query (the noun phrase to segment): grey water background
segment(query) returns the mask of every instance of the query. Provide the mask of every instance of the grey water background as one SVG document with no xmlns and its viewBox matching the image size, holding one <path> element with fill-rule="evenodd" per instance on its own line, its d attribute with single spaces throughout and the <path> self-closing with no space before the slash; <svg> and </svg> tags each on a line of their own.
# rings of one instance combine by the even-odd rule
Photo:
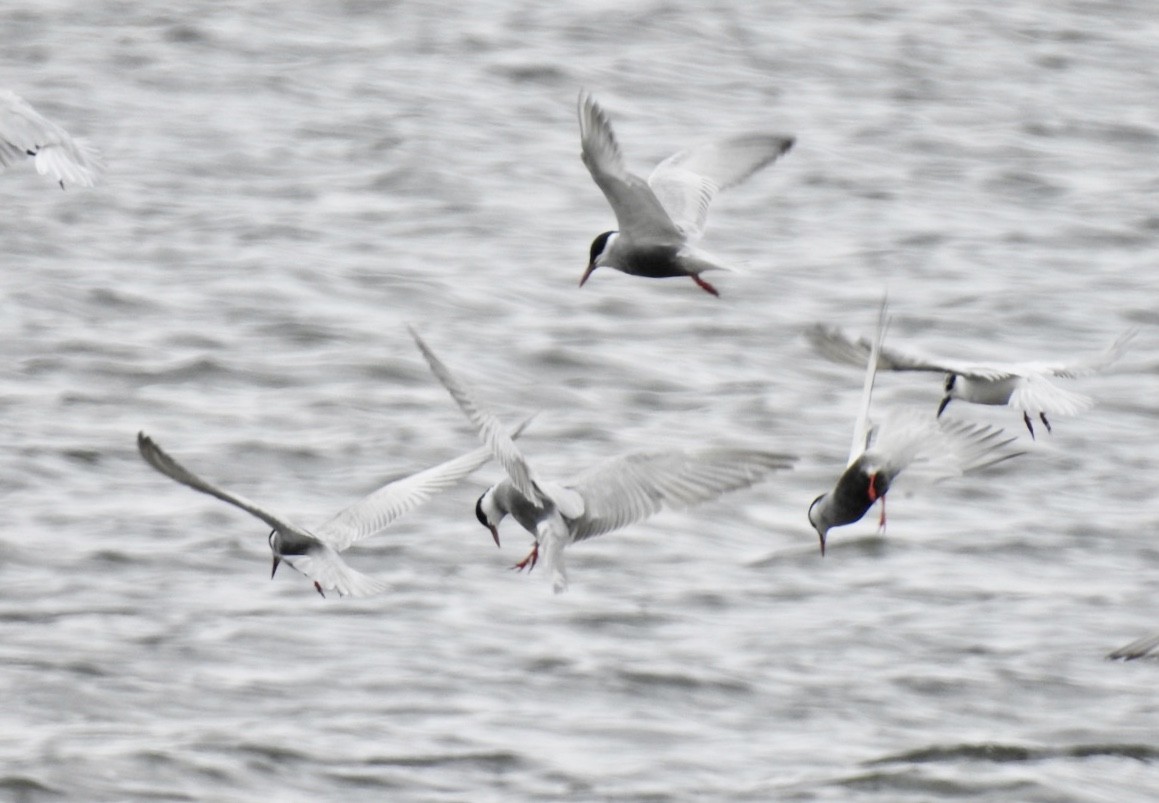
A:
<svg viewBox="0 0 1159 803">
<path fill-rule="evenodd" d="M 482 2 L 111 3 L 0 4 L 1 83 L 104 152 L 109 168 L 99 188 L 61 192 L 24 164 L 1 173 L 0 412 L 0 800 L 1144 801 L 1159 798 L 1159 663 L 1107 663 L 1105 652 L 1159 627 L 1159 372 L 1155 355 L 1159 174 L 1159 18 L 1149 2 L 1002 3 Z M 669 512 L 570 550 L 571 591 L 553 597 L 546 575 L 509 572 L 531 541 L 508 521 L 501 552 L 471 515 L 475 497 L 500 475 L 494 466 L 347 554 L 352 566 L 390 579 L 391 593 L 367 600 L 320 599 L 303 577 L 282 569 L 272 582 L 261 523 L 155 474 L 135 454 L 134 435 L 143 428 L 193 469 L 309 526 L 390 478 L 473 448 L 474 434 L 422 363 L 404 329 L 408 321 L 509 420 L 541 410 L 523 446 L 545 474 L 559 477 L 631 448 L 743 444 L 796 452 L 797 470 L 690 512 Z M 989 359 L 1063 359 L 1100 350 L 1128 327 L 1141 331 L 1118 371 L 1066 384 L 1098 404 L 1032 443 L 1013 411 L 952 405 L 948 413 L 1006 426 L 1029 454 L 997 471 L 930 488 L 897 484 L 884 537 L 874 516 L 835 533 L 822 561 L 805 510 L 844 465 L 862 375 L 815 359 L 800 335 L 815 320 L 868 332 L 885 289 L 895 314 L 891 343 Z M 642 173 L 675 149 L 740 130 L 796 134 L 794 151 L 715 203 L 704 246 L 744 267 L 713 278 L 724 298 L 712 299 L 687 281 L 646 281 L 603 270 L 577 290 L 591 238 L 614 221 L 579 159 L 575 97 L 587 87 L 609 111 L 630 167 Z M 940 377 L 883 375 L 876 403 L 937 406 Z"/>
</svg>

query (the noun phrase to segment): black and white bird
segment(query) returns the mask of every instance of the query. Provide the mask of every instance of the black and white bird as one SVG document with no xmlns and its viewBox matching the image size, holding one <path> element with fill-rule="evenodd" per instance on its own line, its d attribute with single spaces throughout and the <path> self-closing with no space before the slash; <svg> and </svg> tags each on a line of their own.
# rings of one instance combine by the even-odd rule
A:
<svg viewBox="0 0 1159 803">
<path fill-rule="evenodd" d="M 49 176 L 64 189 L 66 183 L 89 187 L 94 185 L 97 176 L 104 168 L 99 152 L 81 138 L 74 138 L 58 125 L 42 116 L 19 96 L 8 90 L 0 90 L 0 166 L 7 166 L 31 157 L 39 174 Z"/>
<path fill-rule="evenodd" d="M 1016 439 L 991 426 L 944 420 L 911 409 L 889 411 L 877 421 L 871 420 L 871 402 L 877 367 L 887 326 L 887 307 L 883 301 L 875 339 L 870 343 L 862 396 L 847 465 L 832 490 L 817 497 L 808 509 L 808 519 L 819 535 L 822 557 L 826 550 L 829 529 L 859 521 L 877 501 L 881 503 L 880 527 L 885 528 L 885 497 L 898 475 L 910 465 L 920 464 L 927 480 L 934 481 L 989 467 L 1020 454 L 1008 448 Z"/>
<path fill-rule="evenodd" d="M 1052 417 L 1077 414 L 1091 407 L 1094 402 L 1087 396 L 1064 389 L 1051 382 L 1050 378 L 1072 378 L 1089 375 L 1107 368 L 1121 357 L 1136 332 L 1128 331 L 1101 354 L 1069 362 L 983 363 L 929 356 L 887 347 L 880 348 L 877 364 L 878 370 L 939 372 L 945 374 L 944 394 L 937 411 L 939 417 L 953 399 L 985 405 L 1005 405 L 1019 411 L 1030 434 L 1034 437 L 1034 419 L 1040 421 L 1049 433 Z M 870 352 L 872 344 L 864 337 L 855 339 L 836 327 L 819 324 L 807 329 L 806 336 L 819 353 L 834 361 L 862 365 Z"/>
<path fill-rule="evenodd" d="M 435 494 L 454 485 L 491 459 L 490 449 L 482 448 L 428 469 L 392 481 L 358 502 L 346 508 L 318 527 L 309 530 L 271 512 L 242 496 L 225 490 L 197 476 L 177 462 L 143 432 L 138 434 L 138 449 L 144 460 L 157 471 L 182 484 L 226 502 L 251 514 L 273 528 L 267 540 L 273 554 L 272 579 L 280 563 L 284 562 L 310 579 L 319 594 L 332 590 L 343 596 L 367 596 L 386 590 L 384 582 L 361 573 L 348 566 L 339 554 L 356 542 L 378 533 L 394 520 L 425 502 Z M 527 422 L 512 434 L 517 437 Z"/>
<path fill-rule="evenodd" d="M 654 278 L 689 277 L 706 292 L 719 297 L 717 290 L 699 275 L 706 271 L 731 269 L 728 265 L 692 244 L 703 235 L 710 203 L 719 191 L 735 186 L 788 151 L 794 143 L 793 137 L 769 134 L 747 134 L 678 152 L 661 162 L 646 181 L 627 170 L 606 114 L 589 94 L 580 92 L 578 108 L 583 162 L 613 209 L 619 229 L 597 235 L 591 246 L 589 263 L 580 281 L 581 287 L 596 268 L 610 267 L 628 274 Z"/>
<path fill-rule="evenodd" d="M 412 328 L 411 333 L 433 372 L 465 413 L 508 477 L 485 491 L 476 503 L 475 516 L 499 544 L 498 525 L 509 514 L 536 539 L 532 551 L 515 568 L 533 568 L 542 549 L 556 594 L 568 587 L 562 551 L 570 544 L 627 526 L 659 512 L 663 507 L 686 508 L 753 485 L 775 471 L 790 468 L 796 458 L 782 453 L 752 449 L 712 448 L 689 452 L 678 450 L 637 451 L 608 459 L 567 481 L 554 483 L 540 476 L 506 434 L 495 416 L 481 405 L 467 385 L 457 379 Z"/>
</svg>

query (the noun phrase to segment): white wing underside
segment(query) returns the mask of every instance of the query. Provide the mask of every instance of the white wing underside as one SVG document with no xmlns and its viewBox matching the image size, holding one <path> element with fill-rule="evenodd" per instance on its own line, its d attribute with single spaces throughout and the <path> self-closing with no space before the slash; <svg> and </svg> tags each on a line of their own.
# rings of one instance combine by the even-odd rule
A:
<svg viewBox="0 0 1159 803">
<path fill-rule="evenodd" d="M 796 458 L 778 453 L 736 449 L 712 449 L 691 453 L 679 451 L 637 452 L 610 459 L 577 476 L 568 486 L 586 503 L 581 517 L 571 516 L 573 538 L 580 540 L 608 532 L 641 520 L 658 512 L 664 507 L 684 508 L 714 499 L 727 492 L 748 487 L 776 470 L 790 468 Z"/>
<path fill-rule="evenodd" d="M 40 174 L 49 176 L 58 182 L 91 187 L 104 167 L 98 151 L 82 139 L 72 137 L 61 127 L 42 116 L 21 98 L 10 91 L 0 91 L 0 165 L 7 166 L 33 155 L 36 168 Z"/>
<path fill-rule="evenodd" d="M 996 381 L 1013 377 L 1044 376 L 1071 378 L 1089 375 L 1105 369 L 1121 357 L 1136 333 L 1128 330 L 1105 351 L 1087 358 L 1068 362 L 980 363 L 925 355 L 915 351 L 884 347 L 880 349 L 877 368 L 881 370 L 900 371 L 924 371 L 956 374 L 973 379 Z M 818 324 L 806 330 L 806 337 L 819 353 L 834 362 L 863 365 L 868 357 L 873 344 L 865 338 L 853 338 L 837 327 Z"/>
<path fill-rule="evenodd" d="M 380 532 L 396 519 L 424 503 L 436 494 L 457 484 L 492 458 L 491 448 L 484 446 L 469 453 L 433 467 L 393 481 L 340 512 L 314 530 L 314 535 L 338 551 L 344 550 L 357 541 Z M 518 437 L 531 419 L 527 418 L 512 434 L 512 438 Z"/>
<path fill-rule="evenodd" d="M 695 240 L 703 235 L 710 205 L 719 192 L 742 183 L 760 169 L 770 164 L 791 147 L 793 138 L 759 134 L 748 134 L 678 152 L 661 162 L 650 175 L 647 183 L 674 224 L 688 240 Z"/>
<path fill-rule="evenodd" d="M 909 478 L 931 483 L 990 467 L 1023 453 L 1009 448 L 1018 440 L 998 428 L 983 424 L 951 419 L 936 419 L 925 409 L 899 408 L 886 412 L 872 434 L 872 442 L 866 453 L 867 469 L 877 469 L 894 476 L 905 469 Z"/>
</svg>

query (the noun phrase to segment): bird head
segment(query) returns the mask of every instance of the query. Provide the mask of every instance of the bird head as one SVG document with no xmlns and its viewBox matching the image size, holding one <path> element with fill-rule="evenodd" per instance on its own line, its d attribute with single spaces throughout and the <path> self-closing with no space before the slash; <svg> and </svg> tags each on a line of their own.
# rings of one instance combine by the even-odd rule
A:
<svg viewBox="0 0 1159 803">
<path fill-rule="evenodd" d="M 600 260 L 601 256 L 609 250 L 617 235 L 616 231 L 606 231 L 597 236 L 593 241 L 591 245 L 589 263 L 584 273 L 581 278 L 579 285 L 582 287 L 594 270 L 601 265 Z"/>
<path fill-rule="evenodd" d="M 937 412 L 936 417 L 940 417 L 952 399 L 956 396 L 955 389 L 957 378 L 956 374 L 951 373 L 946 376 L 944 384 L 944 390 L 945 394 L 940 403 Z"/>
<path fill-rule="evenodd" d="M 268 539 L 268 543 L 273 554 L 273 561 L 271 573 L 272 580 L 281 561 L 279 553 L 280 547 L 280 539 L 278 535 L 278 531 L 275 529 L 270 532 Z"/>
<path fill-rule="evenodd" d="M 501 545 L 497 526 L 506 514 L 495 502 L 493 489 L 489 489 L 478 499 L 475 509 L 476 519 L 489 530 L 497 546 Z"/>
</svg>

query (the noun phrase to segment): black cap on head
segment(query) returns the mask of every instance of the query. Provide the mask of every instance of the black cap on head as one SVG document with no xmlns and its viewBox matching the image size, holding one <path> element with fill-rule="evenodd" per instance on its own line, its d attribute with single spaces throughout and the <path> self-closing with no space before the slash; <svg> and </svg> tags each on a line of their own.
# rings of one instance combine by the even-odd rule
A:
<svg viewBox="0 0 1159 803">
<path fill-rule="evenodd" d="M 593 241 L 591 245 L 590 254 L 589 265 L 595 262 L 598 257 L 604 250 L 607 244 L 608 239 L 616 232 L 613 231 L 606 231 L 597 236 Z"/>
<path fill-rule="evenodd" d="M 475 508 L 475 514 L 478 521 L 485 527 L 489 529 L 492 528 L 482 508 L 482 501 L 486 494 L 482 494 L 478 499 Z"/>
</svg>

